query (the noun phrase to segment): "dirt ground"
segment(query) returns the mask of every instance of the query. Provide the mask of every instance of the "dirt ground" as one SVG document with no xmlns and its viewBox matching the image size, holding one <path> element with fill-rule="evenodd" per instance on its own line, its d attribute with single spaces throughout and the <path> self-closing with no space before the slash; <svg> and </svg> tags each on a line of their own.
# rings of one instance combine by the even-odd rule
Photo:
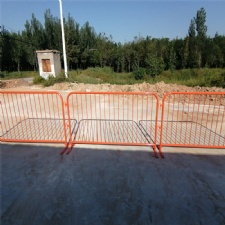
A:
<svg viewBox="0 0 225 225">
<path fill-rule="evenodd" d="M 140 84 L 130 85 L 119 85 L 103 84 L 99 84 L 93 85 L 95 84 L 72 83 L 59 83 L 49 87 L 44 88 L 40 85 L 32 85 L 32 81 L 27 81 L 23 79 L 19 79 L 15 80 L 1 81 L 0 84 L 0 89 L 15 89 L 19 90 L 30 89 L 51 90 L 64 91 L 81 91 L 88 92 L 93 91 L 98 92 L 96 91 L 107 92 L 137 92 L 141 91 L 146 92 L 153 92 L 157 94 L 159 98 L 162 98 L 166 93 L 171 92 L 208 92 L 225 92 L 225 89 L 216 87 L 189 87 L 181 85 L 173 84 L 165 84 L 164 82 L 160 82 L 153 85 L 148 83 L 144 82 Z"/>
</svg>

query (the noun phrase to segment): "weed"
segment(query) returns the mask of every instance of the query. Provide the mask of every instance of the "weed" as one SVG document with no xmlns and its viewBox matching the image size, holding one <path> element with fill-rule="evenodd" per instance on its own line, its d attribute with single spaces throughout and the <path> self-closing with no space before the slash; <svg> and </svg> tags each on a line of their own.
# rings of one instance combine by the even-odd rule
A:
<svg viewBox="0 0 225 225">
<path fill-rule="evenodd" d="M 11 79 L 29 77 L 34 77 L 34 82 L 35 84 L 39 83 L 45 85 L 43 86 L 48 86 L 65 81 L 70 82 L 94 84 L 110 83 L 111 84 L 125 85 L 128 84 L 130 85 L 144 82 L 153 84 L 162 81 L 166 83 L 174 83 L 182 85 L 191 86 L 201 86 L 210 87 L 214 86 L 221 87 L 225 88 L 225 69 L 218 68 L 216 69 L 202 68 L 204 69 L 188 69 L 176 70 L 172 71 L 170 70 L 164 71 L 159 75 L 154 77 L 146 75 L 144 70 L 140 69 L 136 72 L 130 73 L 116 73 L 109 67 L 100 68 L 101 67 L 89 68 L 83 71 L 79 70 L 70 71 L 66 80 L 63 73 L 56 77 L 50 77 L 46 80 L 40 77 L 37 72 L 30 71 L 22 72 L 15 72 L 9 73 L 4 71 L 0 73 L 1 79 Z"/>
<path fill-rule="evenodd" d="M 42 84 L 46 81 L 45 80 L 43 77 L 39 76 L 35 76 L 33 79 L 33 84 Z"/>
</svg>

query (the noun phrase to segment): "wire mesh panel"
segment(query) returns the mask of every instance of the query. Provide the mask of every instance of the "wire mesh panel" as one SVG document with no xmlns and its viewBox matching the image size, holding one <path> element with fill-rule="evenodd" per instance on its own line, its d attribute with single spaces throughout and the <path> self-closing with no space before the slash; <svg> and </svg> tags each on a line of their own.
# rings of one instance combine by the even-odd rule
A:
<svg viewBox="0 0 225 225">
<path fill-rule="evenodd" d="M 158 99 L 156 95 L 152 93 L 135 93 L 113 92 L 110 93 L 106 92 L 73 92 L 68 95 L 67 101 L 68 107 L 68 114 L 69 121 L 76 120 L 79 122 L 73 126 L 70 123 L 70 138 L 73 144 L 79 143 L 82 144 L 106 144 L 129 145 L 143 145 L 152 146 L 155 150 L 156 142 L 156 125 L 158 110 Z M 153 127 L 146 127 L 140 126 L 140 120 L 144 124 L 151 120 L 151 121 L 155 120 Z"/>
<path fill-rule="evenodd" d="M 56 142 L 65 143 L 67 142 L 66 135 L 66 122 L 64 112 L 64 108 L 62 96 L 57 92 L 32 92 L 0 91 L 0 105 L 1 127 L 1 141 L 14 142 Z"/>
<path fill-rule="evenodd" d="M 179 146 L 213 148 L 225 148 L 225 93 L 223 92 L 216 93 L 216 92 L 211 93 L 209 92 L 185 93 L 169 93 L 164 97 L 162 107 L 162 113 L 160 139 L 160 149 L 164 146 Z"/>
</svg>

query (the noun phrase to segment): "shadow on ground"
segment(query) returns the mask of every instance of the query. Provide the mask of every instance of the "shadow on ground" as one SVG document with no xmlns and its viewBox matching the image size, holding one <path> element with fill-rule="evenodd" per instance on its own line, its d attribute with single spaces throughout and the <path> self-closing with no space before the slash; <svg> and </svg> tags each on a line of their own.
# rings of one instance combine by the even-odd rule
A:
<svg viewBox="0 0 225 225">
<path fill-rule="evenodd" d="M 50 225 L 131 225 L 169 224 L 176 225 L 195 224 L 214 225 L 225 224 L 225 153 L 221 150 L 199 150 L 193 154 L 187 151 L 180 153 L 168 150 L 173 148 L 164 148 L 166 158 L 161 160 L 153 157 L 152 149 L 143 147 L 87 146 L 77 145 L 69 155 L 60 155 L 63 146 L 26 145 L 14 144 L 1 144 L 0 156 L 1 160 L 1 225 L 8 225 L 15 224 Z M 214 151 L 215 154 L 206 154 Z"/>
</svg>

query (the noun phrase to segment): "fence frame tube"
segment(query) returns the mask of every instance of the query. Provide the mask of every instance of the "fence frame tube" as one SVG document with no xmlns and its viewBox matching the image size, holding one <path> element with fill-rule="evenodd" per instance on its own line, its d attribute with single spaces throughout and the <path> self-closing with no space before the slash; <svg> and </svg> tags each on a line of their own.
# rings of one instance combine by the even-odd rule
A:
<svg viewBox="0 0 225 225">
<path fill-rule="evenodd" d="M 68 155 L 71 152 L 73 147 L 77 144 L 87 144 L 106 145 L 112 145 L 131 146 L 152 146 L 155 157 L 158 157 L 157 150 L 156 152 L 157 146 L 156 142 L 157 138 L 157 128 L 158 114 L 159 102 L 158 97 L 155 93 L 151 92 L 70 92 L 67 96 L 66 102 L 67 108 L 68 117 L 69 125 L 68 123 L 69 128 L 70 138 L 70 148 L 67 152 Z M 156 104 L 155 102 L 156 107 L 155 126 L 154 139 L 154 143 L 147 144 L 145 143 L 129 143 L 113 142 L 108 142 L 82 141 L 73 141 L 73 137 L 71 123 L 71 115 L 70 104 L 69 100 L 71 95 L 108 95 L 113 96 L 118 95 L 135 96 L 133 95 L 148 96 L 152 96 L 152 98 L 155 98 Z"/>
<path fill-rule="evenodd" d="M 59 120 L 62 120 L 63 124 L 63 128 L 64 138 L 61 140 L 40 140 L 36 139 L 22 140 L 17 139 L 0 137 L 0 141 L 3 142 L 9 142 L 28 143 L 61 143 L 65 145 L 65 149 L 68 147 L 66 129 L 67 127 L 65 115 L 64 104 L 63 98 L 62 96 L 59 92 L 55 91 L 15 91 L 1 90 L 0 92 L 0 96 L 3 95 L 44 95 L 52 95 L 59 96 L 59 99 L 61 107 L 59 106 L 62 111 L 62 118 Z M 3 114 L 3 108 L 1 107 L 2 112 Z M 1 102 L 0 102 L 1 105 L 3 103 Z M 0 124 L 1 126 L 3 125 L 1 124 Z"/>
<path fill-rule="evenodd" d="M 164 158 L 164 155 L 162 151 L 162 147 L 180 147 L 199 148 L 211 148 L 224 149 L 225 147 L 225 146 L 221 146 L 215 145 L 214 146 L 205 144 L 180 144 L 174 143 L 166 144 L 168 143 L 163 143 L 163 134 L 164 126 L 165 120 L 164 122 L 165 110 L 165 102 L 167 98 L 168 97 L 172 95 L 181 95 L 188 96 L 199 95 L 208 96 L 212 95 L 219 96 L 225 96 L 225 92 L 170 92 L 166 94 L 165 94 L 162 101 L 162 108 L 161 121 L 160 138 L 160 142 L 159 146 L 158 146 L 161 157 Z M 223 124 L 225 121 L 225 119 L 223 119 Z M 223 116 L 225 116 L 224 113 Z"/>
</svg>

